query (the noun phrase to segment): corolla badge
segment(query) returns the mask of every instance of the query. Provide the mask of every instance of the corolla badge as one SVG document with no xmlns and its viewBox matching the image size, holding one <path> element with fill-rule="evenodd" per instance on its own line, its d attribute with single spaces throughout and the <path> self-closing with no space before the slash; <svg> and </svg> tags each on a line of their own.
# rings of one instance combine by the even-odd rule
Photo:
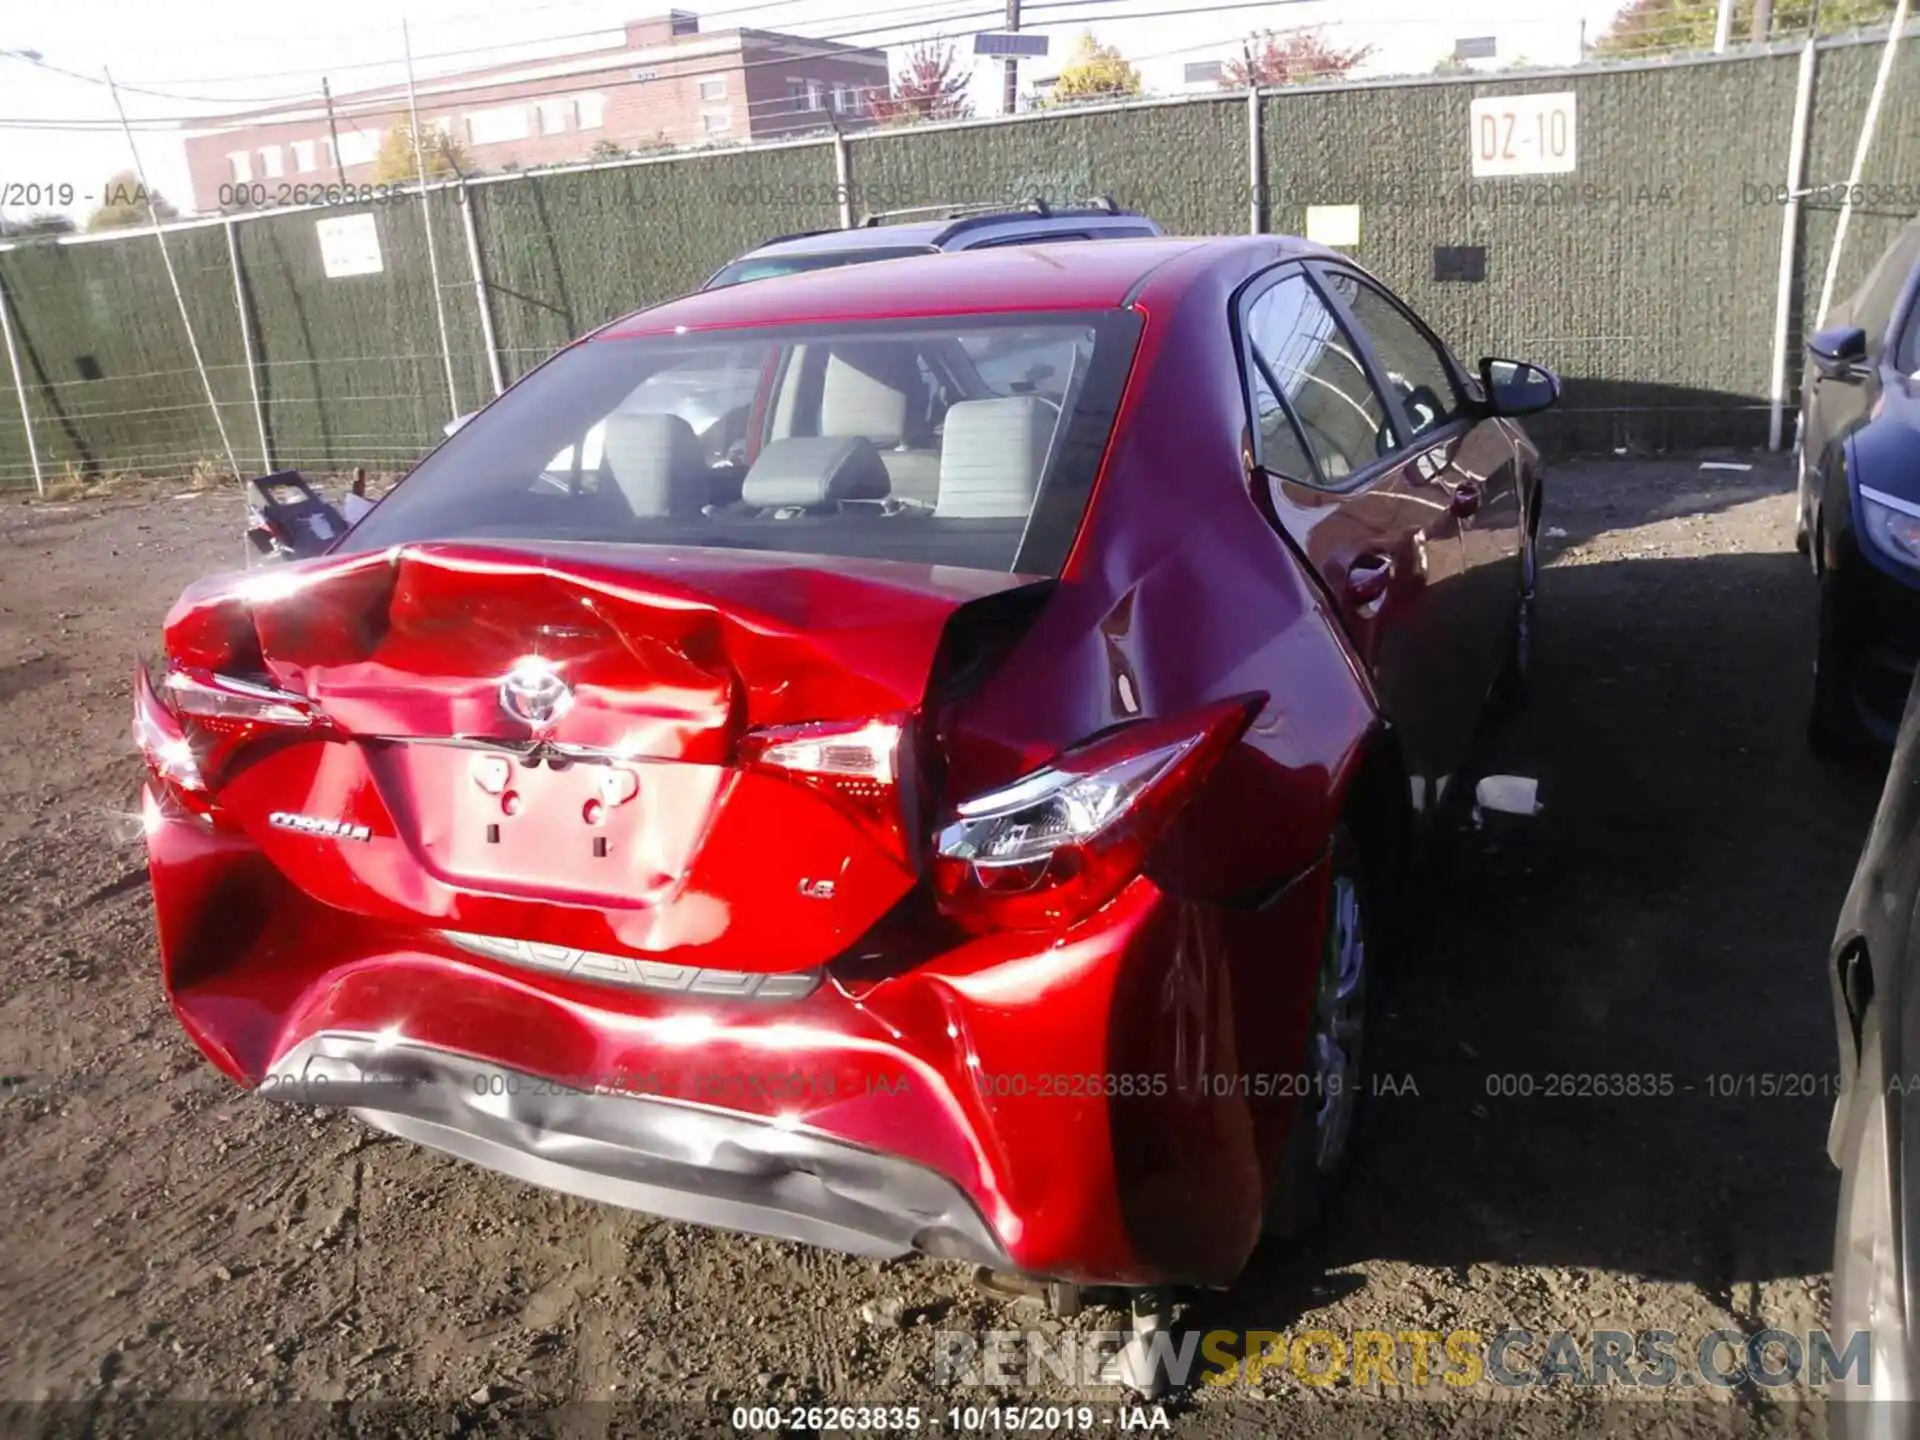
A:
<svg viewBox="0 0 1920 1440">
<path fill-rule="evenodd" d="M 276 811 L 269 816 L 269 822 L 273 827 L 326 838 L 366 842 L 372 838 L 368 825 L 292 812 Z"/>
<path fill-rule="evenodd" d="M 500 703 L 506 713 L 538 729 L 545 729 L 558 721 L 572 705 L 573 693 L 551 663 L 537 656 L 524 658 L 516 663 L 501 682 L 499 693 Z"/>
</svg>

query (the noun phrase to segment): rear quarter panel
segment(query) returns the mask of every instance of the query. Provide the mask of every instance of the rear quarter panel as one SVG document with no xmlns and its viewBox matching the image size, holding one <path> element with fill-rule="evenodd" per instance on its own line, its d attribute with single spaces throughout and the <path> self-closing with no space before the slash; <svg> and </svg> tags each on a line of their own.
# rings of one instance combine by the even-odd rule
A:
<svg viewBox="0 0 1920 1440">
<path fill-rule="evenodd" d="M 1139 716 L 1175 716 L 1228 697 L 1260 691 L 1266 698 L 1254 724 L 1164 836 L 1151 871 L 1179 902 L 1151 959 L 1117 981 L 1106 1040 L 1108 1071 L 1213 1077 L 1176 1095 L 1154 1129 L 1160 1143 L 1116 1133 L 1111 1146 L 1129 1231 L 1144 1257 L 1186 1273 L 1233 1274 L 1257 1238 L 1262 1202 L 1295 1110 L 1291 1097 L 1219 1094 L 1222 1078 L 1297 1073 L 1304 1053 L 1331 831 L 1378 715 L 1327 600 L 1253 496 L 1244 454 L 1247 419 L 1228 324 L 1228 299 L 1259 263 L 1242 248 L 1224 266 L 1203 252 L 1172 262 L 1138 297 L 1146 323 L 1103 468 L 1055 599 L 986 685 L 944 720 L 954 799 L 1002 784 L 1090 734 Z M 1170 1183 L 1167 1157 L 1178 1152 L 1180 1183 Z"/>
</svg>

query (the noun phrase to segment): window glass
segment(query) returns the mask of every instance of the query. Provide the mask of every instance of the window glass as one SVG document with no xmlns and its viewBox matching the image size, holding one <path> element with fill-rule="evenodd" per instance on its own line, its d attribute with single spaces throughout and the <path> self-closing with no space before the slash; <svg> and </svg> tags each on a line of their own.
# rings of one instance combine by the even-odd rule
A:
<svg viewBox="0 0 1920 1440">
<path fill-rule="evenodd" d="M 713 289 L 740 283 L 855 263 L 888 259 L 935 252 L 928 246 L 876 247 L 869 249 L 843 249 L 812 254 L 800 253 L 785 253 L 745 258 L 723 268 L 704 288 Z"/>
<path fill-rule="evenodd" d="M 619 405 L 617 414 L 675 415 L 689 423 L 709 466 L 744 460 L 745 438 L 752 403 L 760 379 L 765 347 L 736 347 L 723 351 L 708 351 L 656 372 L 640 383 Z M 602 419 L 554 456 L 544 475 L 571 476 L 577 452 L 582 485 L 593 486 L 602 462 L 606 419 Z"/>
<path fill-rule="evenodd" d="M 1056 329 L 1011 328 L 977 332 L 962 339 L 961 345 L 982 383 L 997 394 L 1037 393 L 1059 401 L 1073 375 L 1078 347 L 1071 337 L 1063 338 Z"/>
<path fill-rule="evenodd" d="M 1897 240 L 1879 260 L 1847 304 L 1844 322 L 1838 314 L 1828 324 L 1848 323 L 1866 330 L 1870 355 L 1878 357 L 1906 279 L 1920 260 L 1920 226 L 1914 226 Z"/>
<path fill-rule="evenodd" d="M 1260 463 L 1269 472 L 1313 484 L 1319 478 L 1295 424 L 1262 373 L 1257 368 L 1254 373 L 1254 390 L 1257 422 L 1260 436 Z"/>
<path fill-rule="evenodd" d="M 1453 420 L 1460 412 L 1461 398 L 1445 359 L 1425 334 L 1383 292 L 1342 271 L 1329 277 L 1330 287 L 1348 304 L 1361 331 L 1368 337 L 1387 379 L 1399 392 L 1414 439 Z"/>
<path fill-rule="evenodd" d="M 1063 316 L 962 316 L 903 325 L 895 322 L 594 340 L 563 351 L 449 437 L 344 538 L 343 552 L 438 539 L 556 542 L 583 541 L 784 551 L 1057 575 L 1080 523 L 1138 338 L 1138 321 L 1117 311 Z M 1049 395 L 992 368 L 1043 354 L 1059 358 L 1062 388 Z M 986 377 L 967 362 L 975 355 L 989 362 Z"/>
<path fill-rule="evenodd" d="M 1257 358 L 1266 367 L 1296 419 L 1324 479 L 1336 484 L 1395 448 L 1395 438 L 1382 401 L 1349 337 L 1303 275 L 1295 274 L 1262 291 L 1246 314 L 1246 334 Z"/>
<path fill-rule="evenodd" d="M 1920 298 L 1917 298 L 1906 314 L 1902 333 L 1897 343 L 1895 364 L 1900 371 L 1915 378 L 1920 378 Z"/>
</svg>

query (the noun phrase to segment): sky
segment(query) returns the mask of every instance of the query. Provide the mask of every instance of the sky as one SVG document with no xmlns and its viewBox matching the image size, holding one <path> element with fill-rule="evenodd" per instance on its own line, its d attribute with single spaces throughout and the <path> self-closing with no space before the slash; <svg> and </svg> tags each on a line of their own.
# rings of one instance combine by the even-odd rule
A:
<svg viewBox="0 0 1920 1440">
<path fill-rule="evenodd" d="M 663 12 L 668 4 L 629 0 L 334 0 L 327 6 L 262 4 L 255 0 L 68 0 L 62 4 L 10 5 L 0 16 L 0 203 L 14 220 L 33 210 L 64 210 L 84 218 L 111 173 L 131 168 L 129 149 L 102 74 L 109 69 L 119 87 L 150 184 L 184 206 L 189 196 L 183 149 L 165 122 L 317 94 L 324 74 L 337 94 L 405 80 L 403 20 L 421 78 L 470 68 L 621 44 L 621 24 Z M 1500 60 L 1566 65 L 1578 59 L 1582 30 L 1595 39 L 1625 0 L 1477 0 L 1468 19 L 1430 0 L 1281 0 L 1229 10 L 1214 0 L 1025 0 L 1022 29 L 1049 36 L 1050 58 L 1023 62 L 1022 79 L 1051 73 L 1084 30 L 1123 50 L 1151 90 L 1180 90 L 1186 63 L 1231 58 L 1251 31 L 1313 25 L 1341 46 L 1374 45 L 1377 51 L 1355 74 L 1425 72 L 1466 36 L 1497 36 Z M 898 72 L 915 40 L 949 35 L 972 74 L 976 112 L 999 112 L 1000 62 L 971 59 L 971 34 L 998 25 L 984 18 L 941 20 L 990 7 L 952 0 L 676 0 L 709 30 L 747 26 L 883 46 Z M 70 185 L 78 197 L 69 205 L 24 203 L 23 187 Z M 39 66 L 6 55 L 38 51 Z"/>
</svg>

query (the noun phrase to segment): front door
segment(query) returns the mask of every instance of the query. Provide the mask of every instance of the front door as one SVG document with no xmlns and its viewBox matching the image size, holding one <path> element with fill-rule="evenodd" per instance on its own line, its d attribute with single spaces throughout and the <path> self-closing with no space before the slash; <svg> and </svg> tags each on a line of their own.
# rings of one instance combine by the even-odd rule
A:
<svg viewBox="0 0 1920 1440">
<path fill-rule="evenodd" d="M 1435 479 L 1430 456 L 1404 441 L 1404 423 L 1374 381 L 1362 350 L 1300 265 L 1285 265 L 1258 278 L 1240 295 L 1239 326 L 1251 391 L 1256 456 L 1278 522 L 1324 586 L 1399 738 L 1418 798 L 1456 770 L 1465 756 L 1478 708 L 1458 684 L 1456 649 L 1467 614 L 1464 549 L 1451 495 Z"/>
<path fill-rule="evenodd" d="M 1466 596 L 1461 631 L 1454 639 L 1459 684 L 1484 703 L 1497 682 L 1510 653 L 1522 584 L 1521 553 L 1525 532 L 1519 453 L 1511 428 L 1496 418 L 1472 414 L 1456 363 L 1433 335 L 1377 283 L 1346 268 L 1316 265 L 1314 271 L 1350 329 L 1374 361 L 1374 372 L 1402 420 L 1415 466 L 1449 501 L 1461 541 Z"/>
</svg>

